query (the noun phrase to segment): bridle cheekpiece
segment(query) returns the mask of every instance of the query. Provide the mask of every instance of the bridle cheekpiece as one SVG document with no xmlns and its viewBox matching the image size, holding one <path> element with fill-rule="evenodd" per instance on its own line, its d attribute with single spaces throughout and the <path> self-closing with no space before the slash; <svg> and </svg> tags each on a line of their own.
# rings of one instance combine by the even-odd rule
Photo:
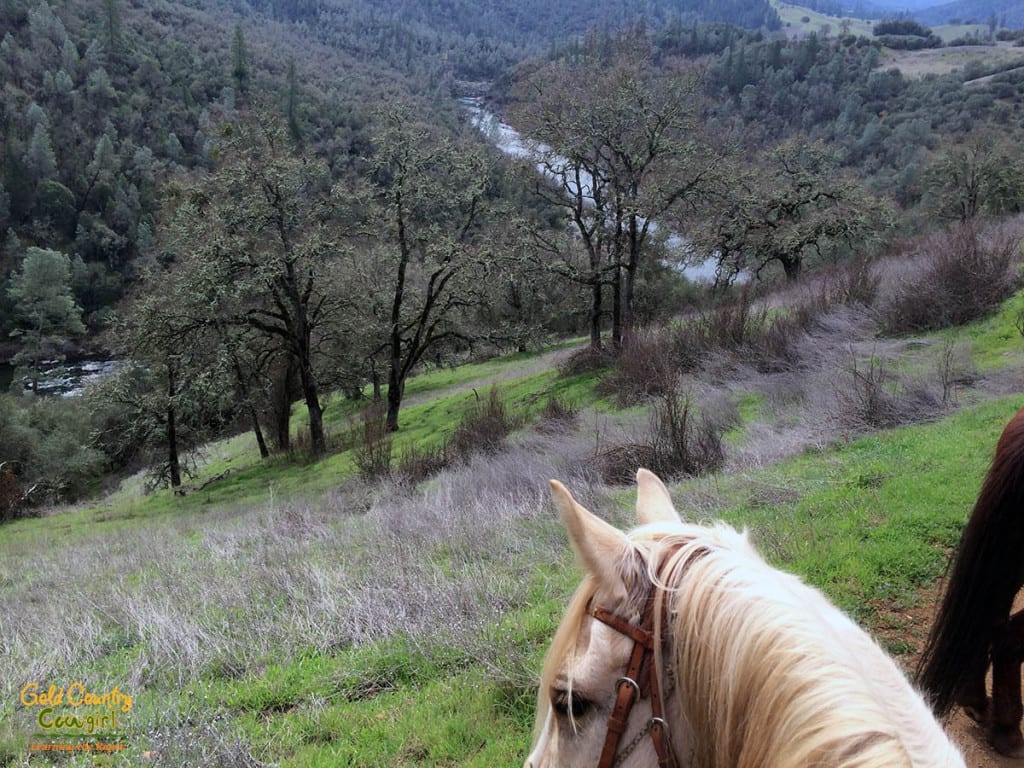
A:
<svg viewBox="0 0 1024 768">
<path fill-rule="evenodd" d="M 646 600 L 644 612 L 639 625 L 633 624 L 600 606 L 589 605 L 587 611 L 592 617 L 635 642 L 624 675 L 615 680 L 616 700 L 608 719 L 606 736 L 597 768 L 615 768 L 622 763 L 649 732 L 661 768 L 676 768 L 669 744 L 666 723 L 663 717 L 662 704 L 654 658 L 655 654 L 654 614 L 657 589 L 653 586 Z M 649 696 L 651 700 L 651 718 L 632 741 L 619 752 L 619 746 L 627 725 L 632 708 L 637 701 Z"/>
</svg>

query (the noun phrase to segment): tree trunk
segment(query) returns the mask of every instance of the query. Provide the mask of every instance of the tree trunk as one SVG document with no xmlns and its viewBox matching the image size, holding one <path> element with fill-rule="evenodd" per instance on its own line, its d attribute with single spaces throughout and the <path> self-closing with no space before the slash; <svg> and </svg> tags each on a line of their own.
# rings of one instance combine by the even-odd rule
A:
<svg viewBox="0 0 1024 768">
<path fill-rule="evenodd" d="M 612 341 L 615 349 L 621 349 L 623 337 L 623 293 L 622 289 L 623 271 L 621 267 L 615 267 L 612 272 Z"/>
<path fill-rule="evenodd" d="M 273 423 L 273 442 L 277 450 L 281 452 L 289 450 L 290 446 L 290 425 L 291 405 L 295 397 L 295 390 L 293 384 L 295 376 L 295 364 L 293 356 L 289 353 L 285 353 L 284 363 L 277 370 L 272 383 L 271 402 L 270 406 Z"/>
<path fill-rule="evenodd" d="M 250 403 L 248 408 L 253 431 L 256 439 L 260 454 L 262 460 L 269 457 L 270 453 L 262 431 L 257 412 L 254 406 Z"/>
<path fill-rule="evenodd" d="M 300 360 L 299 372 L 303 395 L 308 413 L 308 425 L 311 443 L 311 449 L 314 455 L 320 456 L 326 453 L 326 442 L 323 425 L 322 408 L 319 402 L 317 385 L 310 360 Z"/>
<path fill-rule="evenodd" d="M 623 311 L 622 315 L 623 333 L 627 343 L 635 330 L 635 317 L 634 306 L 636 277 L 639 269 L 640 253 L 643 239 L 646 235 L 646 230 L 641 231 L 637 221 L 636 215 L 630 217 L 629 228 L 629 257 L 623 271 Z"/>
<path fill-rule="evenodd" d="M 404 390 L 404 380 L 400 375 L 400 370 L 393 360 L 389 376 L 387 398 L 386 431 L 391 432 L 395 432 L 399 429 L 398 417 Z"/>
<path fill-rule="evenodd" d="M 602 293 L 603 287 L 599 275 L 595 272 L 593 276 L 591 299 L 590 328 L 590 345 L 591 349 L 596 351 L 601 349 L 602 345 L 601 334 L 601 320 L 603 312 L 602 305 Z"/>
<path fill-rule="evenodd" d="M 390 358 L 389 363 L 386 426 L 388 432 L 398 431 L 398 416 L 404 389 L 405 374 L 403 370 L 402 355 L 401 316 L 403 306 L 407 267 L 410 259 L 411 251 L 406 237 L 405 218 L 401 192 L 396 194 L 396 220 L 399 249 L 399 260 L 395 283 L 392 307 L 389 346 Z"/>
<path fill-rule="evenodd" d="M 166 416 L 166 434 L 168 449 L 168 467 L 171 489 L 178 489 L 181 485 L 181 475 L 176 432 L 176 415 L 174 405 L 174 399 L 176 395 L 176 384 L 173 366 L 168 366 L 167 391 L 168 402 Z"/>
<path fill-rule="evenodd" d="M 801 272 L 802 263 L 801 259 L 787 256 L 779 259 L 783 267 L 785 276 L 788 282 L 793 283 L 799 280 Z"/>
<path fill-rule="evenodd" d="M 623 271 L 623 299 L 622 334 L 627 344 L 634 333 L 636 322 L 634 308 L 635 284 L 638 265 L 631 259 Z"/>
</svg>

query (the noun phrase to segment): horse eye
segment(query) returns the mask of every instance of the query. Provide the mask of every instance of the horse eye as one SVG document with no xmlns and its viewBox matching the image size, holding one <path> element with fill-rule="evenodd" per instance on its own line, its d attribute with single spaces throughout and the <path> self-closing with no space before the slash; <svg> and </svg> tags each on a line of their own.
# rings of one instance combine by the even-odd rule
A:
<svg viewBox="0 0 1024 768">
<path fill-rule="evenodd" d="M 564 690 L 556 690 L 552 698 L 552 706 L 559 715 L 564 716 L 570 716 L 575 719 L 583 716 L 588 710 L 592 708 L 593 704 L 575 691 L 571 692 Z"/>
</svg>

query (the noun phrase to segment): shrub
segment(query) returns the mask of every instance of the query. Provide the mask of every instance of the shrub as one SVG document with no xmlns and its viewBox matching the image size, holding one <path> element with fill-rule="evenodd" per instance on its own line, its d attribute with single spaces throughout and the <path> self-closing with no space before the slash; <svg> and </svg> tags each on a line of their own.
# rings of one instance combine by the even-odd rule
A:
<svg viewBox="0 0 1024 768">
<path fill-rule="evenodd" d="M 654 396 L 659 396 L 672 390 L 676 387 L 677 367 L 670 349 L 661 333 L 649 330 L 638 330 L 627 339 L 615 360 L 611 373 L 600 382 L 597 388 L 599 393 L 613 396 L 620 405 L 630 406 Z"/>
<path fill-rule="evenodd" d="M 432 448 L 421 448 L 414 446 L 405 446 L 399 458 L 394 473 L 397 483 L 414 485 L 430 478 L 449 466 L 448 455 L 445 444 Z"/>
<path fill-rule="evenodd" d="M 605 348 L 595 349 L 590 345 L 573 353 L 559 368 L 559 375 L 565 378 L 587 373 L 605 370 L 613 364 L 615 359 L 614 353 Z"/>
<path fill-rule="evenodd" d="M 491 454 L 496 453 L 503 445 L 509 433 L 519 426 L 519 421 L 509 414 L 499 387 L 491 387 L 486 398 L 482 398 L 474 391 L 476 398 L 474 402 L 466 411 L 447 444 L 447 455 L 450 461 L 464 461 L 476 453 Z"/>
<path fill-rule="evenodd" d="M 830 299 L 834 302 L 848 306 L 861 305 L 867 307 L 873 306 L 878 297 L 881 284 L 881 278 L 874 269 L 870 260 L 858 257 L 846 260 L 837 266 L 830 277 Z"/>
<path fill-rule="evenodd" d="M 887 35 L 929 37 L 932 33 L 931 29 L 911 19 L 891 19 L 878 22 L 873 28 L 873 35 L 877 37 Z"/>
<path fill-rule="evenodd" d="M 350 428 L 353 461 L 362 476 L 374 479 L 389 476 L 391 468 L 392 444 L 392 434 L 387 430 L 384 406 L 380 403 L 374 403 L 363 411 L 360 422 Z"/>
<path fill-rule="evenodd" d="M 663 394 L 658 400 L 652 413 L 650 434 L 646 441 L 621 444 L 596 453 L 594 460 L 595 467 L 604 481 L 610 484 L 629 485 L 635 481 L 636 471 L 643 466 L 668 479 L 702 474 L 720 468 L 724 462 L 725 452 L 722 437 L 723 427 L 705 416 L 696 416 L 690 397 L 673 391 Z"/>
<path fill-rule="evenodd" d="M 23 496 L 24 492 L 21 484 L 15 476 L 11 466 L 0 466 L 0 523 L 10 521 L 22 515 L 23 511 Z"/>
<path fill-rule="evenodd" d="M 393 474 L 400 483 L 414 484 L 429 478 L 456 463 L 466 463 L 472 456 L 482 454 L 488 455 L 497 453 L 504 445 L 509 434 L 521 425 L 521 420 L 510 414 L 499 387 L 492 387 L 483 399 L 474 390 L 475 399 L 466 410 L 453 433 L 442 445 L 426 448 L 410 445 L 405 447 L 398 461 Z"/>
<path fill-rule="evenodd" d="M 1010 295 L 1016 286 L 1010 267 L 1019 257 L 1019 239 L 1002 234 L 986 239 L 981 236 L 972 222 L 965 222 L 950 232 L 934 236 L 926 241 L 927 261 L 917 273 L 897 289 L 882 313 L 883 330 L 891 334 L 925 331 L 966 324 L 984 316 Z"/>
<path fill-rule="evenodd" d="M 908 423 L 915 423 L 932 418 L 942 410 L 943 401 L 930 388 L 918 381 L 904 381 L 891 371 L 884 360 L 873 355 L 866 363 L 858 361 L 856 354 L 851 353 L 851 362 L 841 370 L 841 377 L 836 384 L 837 414 L 841 424 L 856 431 L 864 429 L 885 429 Z"/>
<path fill-rule="evenodd" d="M 544 405 L 537 428 L 541 433 L 560 432 L 574 425 L 578 418 L 579 410 L 576 405 L 562 400 L 552 393 Z"/>
<path fill-rule="evenodd" d="M 0 468 L 10 473 L 0 490 L 0 504 L 6 508 L 7 519 L 24 513 L 29 506 L 56 501 L 73 501 L 88 493 L 101 477 L 105 463 L 104 454 L 92 446 L 94 439 L 94 419 L 83 398 L 18 397 L 2 396 L 0 400 Z M 18 490 L 17 510 L 11 507 L 15 486 Z M 0 520 L 4 519 L 4 513 L 0 511 Z"/>
</svg>

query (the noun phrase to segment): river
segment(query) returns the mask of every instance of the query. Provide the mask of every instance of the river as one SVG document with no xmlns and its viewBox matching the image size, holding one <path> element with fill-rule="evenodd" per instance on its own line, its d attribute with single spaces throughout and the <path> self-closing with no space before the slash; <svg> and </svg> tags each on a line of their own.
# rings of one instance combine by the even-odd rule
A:
<svg viewBox="0 0 1024 768">
<path fill-rule="evenodd" d="M 37 394 L 71 397 L 83 394 L 87 385 L 98 380 L 111 373 L 116 369 L 117 361 L 111 360 L 81 360 L 75 362 L 60 364 L 55 363 L 43 369 L 43 377 L 37 387 Z M 11 387 L 14 377 L 14 367 L 8 363 L 2 363 L 0 367 L 0 392 L 7 392 Z"/>
<path fill-rule="evenodd" d="M 470 122 L 479 130 L 504 154 L 520 159 L 534 160 L 538 173 L 562 182 L 561 176 L 565 171 L 551 171 L 552 167 L 570 169 L 566 159 L 550 155 L 550 147 L 526 139 L 510 125 L 500 120 L 498 116 L 484 107 L 479 97 L 463 97 L 458 101 L 470 115 Z M 677 268 L 690 282 L 713 283 L 716 277 L 717 260 L 713 257 L 697 263 L 691 263 L 693 256 L 689 243 L 685 237 L 672 232 L 666 239 L 665 244 L 669 254 L 666 263 Z M 585 191 L 591 183 L 589 174 L 581 174 L 581 183 Z M 657 222 L 651 222 L 650 232 L 657 231 Z M 546 156 L 546 163 L 540 160 Z"/>
</svg>

